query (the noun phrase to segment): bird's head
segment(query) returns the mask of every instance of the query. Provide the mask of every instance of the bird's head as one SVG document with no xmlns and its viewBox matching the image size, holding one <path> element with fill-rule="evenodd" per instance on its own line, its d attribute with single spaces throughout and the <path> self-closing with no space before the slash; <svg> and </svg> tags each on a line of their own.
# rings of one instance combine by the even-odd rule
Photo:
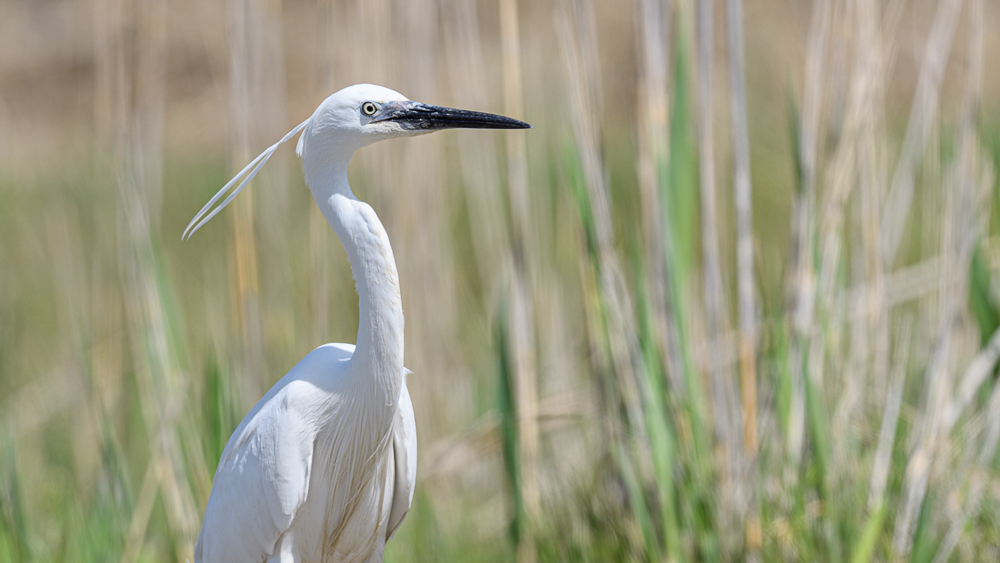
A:
<svg viewBox="0 0 1000 563">
<path fill-rule="evenodd" d="M 391 89 L 369 84 L 359 84 L 344 88 L 330 96 L 319 106 L 300 137 L 297 153 L 306 161 L 314 152 L 318 156 L 329 156 L 329 150 L 342 154 L 366 146 L 374 142 L 391 138 L 418 135 L 451 128 L 515 129 L 530 128 L 528 124 L 511 118 L 485 113 L 434 106 L 412 101 Z"/>
<path fill-rule="evenodd" d="M 322 102 L 311 117 L 299 125 L 255 159 L 215 195 L 192 220 L 185 231 L 183 238 L 188 238 L 232 200 L 247 184 L 280 146 L 301 132 L 296 151 L 302 159 L 307 179 L 315 172 L 332 164 L 342 164 L 346 174 L 346 162 L 356 150 L 375 142 L 396 137 L 412 136 L 450 128 L 501 129 L 522 129 L 532 127 L 524 122 L 493 114 L 435 106 L 413 101 L 390 89 L 370 84 L 357 84 L 338 91 Z M 217 207 L 211 208 L 234 186 L 233 192 Z"/>
</svg>

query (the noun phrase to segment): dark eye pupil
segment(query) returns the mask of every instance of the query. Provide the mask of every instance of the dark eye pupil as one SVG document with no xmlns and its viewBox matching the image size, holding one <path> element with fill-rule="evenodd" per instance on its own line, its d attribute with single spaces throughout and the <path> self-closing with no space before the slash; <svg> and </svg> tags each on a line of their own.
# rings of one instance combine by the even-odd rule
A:
<svg viewBox="0 0 1000 563">
<path fill-rule="evenodd" d="M 368 114 L 369 115 L 373 114 L 375 112 L 375 108 L 374 104 L 370 103 L 366 103 L 363 108 L 364 113 Z"/>
</svg>

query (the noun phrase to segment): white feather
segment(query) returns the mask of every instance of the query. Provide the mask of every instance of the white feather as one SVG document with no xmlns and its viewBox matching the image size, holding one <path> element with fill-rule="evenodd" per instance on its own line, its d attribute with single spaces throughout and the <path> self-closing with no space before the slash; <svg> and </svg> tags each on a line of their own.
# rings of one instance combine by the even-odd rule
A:
<svg viewBox="0 0 1000 563">
<path fill-rule="evenodd" d="M 214 195 L 209 201 L 195 216 L 190 222 L 182 235 L 182 240 L 188 239 L 199 229 L 232 201 L 255 176 L 277 149 L 308 125 L 312 118 L 311 117 L 298 125 L 277 142 L 261 153 Z M 209 209 L 234 185 L 242 179 L 231 195 L 227 198 L 217 207 L 205 216 Z"/>
</svg>

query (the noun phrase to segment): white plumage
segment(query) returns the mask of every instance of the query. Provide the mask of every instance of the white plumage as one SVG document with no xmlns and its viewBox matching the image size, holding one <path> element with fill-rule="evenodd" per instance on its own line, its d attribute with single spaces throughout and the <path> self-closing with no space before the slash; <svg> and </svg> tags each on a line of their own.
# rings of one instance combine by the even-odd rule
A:
<svg viewBox="0 0 1000 563">
<path fill-rule="evenodd" d="M 345 88 L 326 99 L 309 118 L 259 156 L 217 193 L 190 223 L 183 236 L 187 239 L 239 193 L 281 145 L 301 131 L 297 149 L 313 198 L 347 251 L 359 295 L 359 324 L 357 344 L 326 344 L 312 351 L 275 384 L 250 411 L 228 441 L 218 467 L 195 551 L 195 563 L 308 563 L 381 561 L 385 546 L 409 510 L 416 480 L 416 428 L 403 365 L 403 316 L 397 271 L 389 238 L 373 209 L 353 195 L 346 174 L 354 151 L 378 140 L 451 128 L 525 128 L 529 125 L 502 116 L 424 105 L 383 87 L 364 84 Z M 217 207 L 211 208 L 235 185 L 233 192 Z"/>
<path fill-rule="evenodd" d="M 272 388 L 250 412 L 231 437 L 219 465 L 196 553 L 196 561 L 283 561 L 368 560 L 374 549 L 380 552 L 409 509 L 416 475 L 416 440 L 412 404 L 403 382 L 388 439 L 378 433 L 376 416 L 366 416 L 365 392 L 355 388 L 348 368 L 355 346 L 329 343 L 311 352 Z M 331 553 L 325 554 L 321 545 L 339 531 Z M 319 460 L 353 459 L 353 463 L 314 463 Z M 345 523 L 342 519 L 352 501 L 354 508 Z M 353 485 L 333 490 L 338 482 Z"/>
</svg>

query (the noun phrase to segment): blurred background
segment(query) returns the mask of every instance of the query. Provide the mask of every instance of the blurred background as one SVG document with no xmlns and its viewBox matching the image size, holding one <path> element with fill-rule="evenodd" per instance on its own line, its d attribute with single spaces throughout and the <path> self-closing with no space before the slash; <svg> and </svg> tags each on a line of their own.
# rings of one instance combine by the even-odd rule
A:
<svg viewBox="0 0 1000 563">
<path fill-rule="evenodd" d="M 396 1 L 0 0 L 0 561 L 183 561 L 190 559 L 220 451 L 240 419 L 273 382 L 318 344 L 356 339 L 357 300 L 344 251 L 312 202 L 292 150 L 284 147 L 243 195 L 187 243 L 179 238 L 190 217 L 243 165 L 303 119 L 330 93 L 356 82 L 376 82 L 423 102 L 511 115 L 536 126 L 525 132 L 452 131 L 368 147 L 355 157 L 350 175 L 356 193 L 378 211 L 394 244 L 406 313 L 406 360 L 419 433 L 418 487 L 410 514 L 387 549 L 387 561 L 979 561 L 1000 559 L 1000 391 L 995 370 L 1000 351 L 1000 73 L 1000 4 L 984 0 L 690 0 Z"/>
</svg>

